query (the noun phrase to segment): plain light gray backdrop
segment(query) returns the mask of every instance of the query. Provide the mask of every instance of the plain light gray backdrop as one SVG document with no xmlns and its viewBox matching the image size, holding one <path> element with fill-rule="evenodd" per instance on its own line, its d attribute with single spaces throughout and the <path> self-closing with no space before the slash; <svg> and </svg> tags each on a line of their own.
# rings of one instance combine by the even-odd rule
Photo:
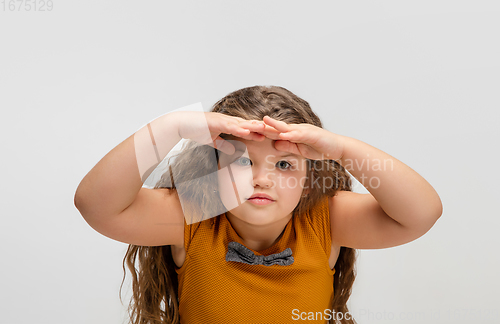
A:
<svg viewBox="0 0 500 324">
<path fill-rule="evenodd" d="M 445 208 L 442 217 L 425 236 L 402 246 L 380 250 L 360 250 L 357 275 L 349 305 L 359 323 L 451 323 L 498 322 L 499 260 L 498 163 L 500 83 L 499 6 L 495 1 L 358 1 L 352 2 L 306 1 L 65 1 L 53 0 L 53 10 L 43 12 L 17 5 L 15 10 L 0 7 L 0 90 L 2 158 L 0 250 L 2 255 L 0 275 L 1 324 L 124 323 L 131 291 L 129 271 L 123 289 L 124 306 L 119 302 L 119 288 L 122 278 L 122 262 L 127 246 L 93 231 L 73 205 L 74 192 L 84 176 L 106 153 L 148 122 L 164 113 L 200 101 L 206 109 L 232 90 L 254 85 L 281 85 L 307 100 L 331 132 L 357 138 L 394 156 L 422 175 L 438 192 Z"/>
</svg>

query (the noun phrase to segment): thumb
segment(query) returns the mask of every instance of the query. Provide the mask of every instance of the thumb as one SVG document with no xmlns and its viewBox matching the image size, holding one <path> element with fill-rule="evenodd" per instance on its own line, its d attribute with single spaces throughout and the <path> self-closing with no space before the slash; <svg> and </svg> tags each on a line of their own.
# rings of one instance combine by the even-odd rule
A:
<svg viewBox="0 0 500 324">
<path fill-rule="evenodd" d="M 276 140 L 274 144 L 276 150 L 285 152 L 294 153 L 296 154 L 296 146 L 292 143 L 286 140 Z"/>
<path fill-rule="evenodd" d="M 227 141 L 223 139 L 219 136 L 217 136 L 217 137 L 213 142 L 213 147 L 218 150 L 226 154 L 231 155 L 235 153 L 235 148 L 232 144 Z"/>
</svg>

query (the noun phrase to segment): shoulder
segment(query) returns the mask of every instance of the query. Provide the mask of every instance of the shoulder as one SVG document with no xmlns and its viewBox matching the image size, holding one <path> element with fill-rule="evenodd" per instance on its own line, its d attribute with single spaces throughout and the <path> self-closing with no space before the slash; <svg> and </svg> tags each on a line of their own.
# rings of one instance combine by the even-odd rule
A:
<svg viewBox="0 0 500 324">
<path fill-rule="evenodd" d="M 186 251 L 188 250 L 191 243 L 195 238 L 201 235 L 205 238 L 213 232 L 214 224 L 220 222 L 220 215 L 215 217 L 209 218 L 201 221 L 193 222 L 184 221 L 184 240 L 183 245 Z"/>
<path fill-rule="evenodd" d="M 329 206 L 329 196 L 324 196 L 310 209 L 310 211 L 305 213 L 307 221 L 304 221 L 304 226 L 305 226 L 314 233 L 314 237 L 320 242 L 327 255 L 328 255 L 331 249 L 331 232 Z"/>
</svg>

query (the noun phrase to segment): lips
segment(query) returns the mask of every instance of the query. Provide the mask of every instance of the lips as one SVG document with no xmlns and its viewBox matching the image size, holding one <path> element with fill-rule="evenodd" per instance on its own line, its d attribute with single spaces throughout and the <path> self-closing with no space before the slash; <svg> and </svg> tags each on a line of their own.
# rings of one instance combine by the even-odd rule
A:
<svg viewBox="0 0 500 324">
<path fill-rule="evenodd" d="M 258 193 L 253 195 L 247 200 L 256 199 L 268 199 L 266 200 L 274 201 L 274 199 L 270 198 L 272 197 L 266 194 L 260 193 Z"/>
</svg>

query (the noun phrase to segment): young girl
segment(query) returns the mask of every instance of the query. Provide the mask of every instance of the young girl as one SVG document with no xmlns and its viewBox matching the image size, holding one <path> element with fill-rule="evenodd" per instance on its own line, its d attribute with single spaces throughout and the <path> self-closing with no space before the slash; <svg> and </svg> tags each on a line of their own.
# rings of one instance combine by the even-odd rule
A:
<svg viewBox="0 0 500 324">
<path fill-rule="evenodd" d="M 75 204 L 90 226 L 102 234 L 130 245 L 124 259 L 133 277 L 133 300 L 129 307 L 131 323 L 294 323 L 301 320 L 310 323 L 356 323 L 346 307 L 355 277 L 355 249 L 379 249 L 405 244 L 425 234 L 442 214 L 441 200 L 428 182 L 406 165 L 387 154 L 361 141 L 326 131 L 308 103 L 282 87 L 255 86 L 233 92 L 216 103 L 210 112 L 173 112 L 157 118 L 113 149 L 82 180 L 75 195 Z M 152 190 L 142 187 L 143 182 L 156 166 L 182 138 L 189 140 Z M 346 170 L 366 187 L 370 194 L 352 193 L 349 175 Z"/>
</svg>

